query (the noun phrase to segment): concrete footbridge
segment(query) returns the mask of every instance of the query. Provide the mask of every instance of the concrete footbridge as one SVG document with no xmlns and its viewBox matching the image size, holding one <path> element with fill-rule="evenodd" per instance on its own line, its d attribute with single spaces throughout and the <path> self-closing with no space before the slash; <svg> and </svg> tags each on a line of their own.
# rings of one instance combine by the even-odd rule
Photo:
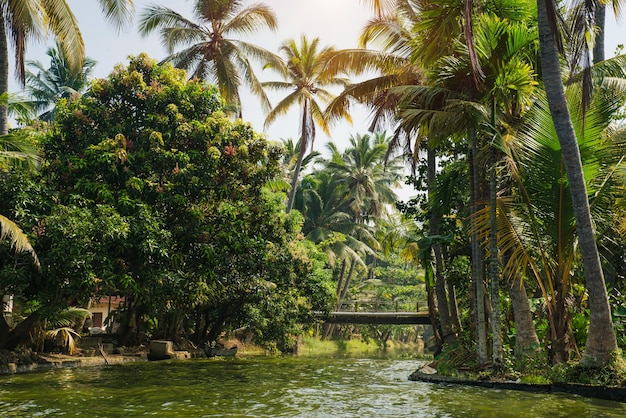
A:
<svg viewBox="0 0 626 418">
<path fill-rule="evenodd" d="M 344 324 L 377 324 L 400 325 L 414 325 L 418 324 L 427 325 L 431 325 L 428 313 L 424 312 L 362 312 L 336 311 L 327 313 L 319 312 L 315 312 L 315 317 L 327 323 Z"/>
</svg>

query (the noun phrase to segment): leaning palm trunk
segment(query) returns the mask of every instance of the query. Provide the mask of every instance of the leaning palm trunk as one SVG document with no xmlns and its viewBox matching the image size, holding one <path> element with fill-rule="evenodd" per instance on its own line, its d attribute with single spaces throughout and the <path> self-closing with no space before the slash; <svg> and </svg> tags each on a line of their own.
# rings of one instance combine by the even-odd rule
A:
<svg viewBox="0 0 626 418">
<path fill-rule="evenodd" d="M 540 346 L 538 337 L 535 329 L 527 293 L 521 278 L 516 278 L 510 282 L 509 291 L 515 324 L 515 353 L 516 357 L 530 356 L 537 352 Z"/>
<path fill-rule="evenodd" d="M 604 278 L 592 224 L 586 187 L 579 150 L 567 103 L 561 76 L 557 39 L 549 20 L 548 5 L 546 0 L 537 0 L 539 33 L 543 80 L 550 110 L 557 135 L 559 139 L 573 203 L 579 246 L 585 274 L 590 312 L 590 321 L 585 351 L 580 364 L 601 367 L 610 363 L 613 354 L 617 349 L 617 345 Z"/>
<path fill-rule="evenodd" d="M 341 311 L 341 308 L 347 294 L 356 263 L 356 259 L 353 258 L 351 262 L 349 271 L 346 277 L 347 260 L 343 259 L 341 273 L 337 283 L 336 293 L 337 297 L 337 301 L 335 305 L 335 311 Z M 322 339 L 327 339 L 332 337 L 337 324 L 327 323 L 324 328 Z"/>
<path fill-rule="evenodd" d="M 303 160 L 310 143 L 311 145 L 314 138 L 309 138 L 308 135 L 309 130 L 307 128 L 309 124 L 307 123 L 309 116 L 309 103 L 305 100 L 302 111 L 300 148 L 295 168 L 294 169 L 290 192 L 289 193 L 286 209 L 286 213 L 290 213 L 293 207 L 295 196 L 297 189 L 298 181 Z"/>
<path fill-rule="evenodd" d="M 301 144 L 300 149 L 294 170 L 286 208 L 286 213 L 290 213 L 293 207 L 294 202 L 298 184 L 299 174 L 301 169 L 304 156 L 306 152 L 306 148 L 305 141 L 300 140 Z"/>
</svg>

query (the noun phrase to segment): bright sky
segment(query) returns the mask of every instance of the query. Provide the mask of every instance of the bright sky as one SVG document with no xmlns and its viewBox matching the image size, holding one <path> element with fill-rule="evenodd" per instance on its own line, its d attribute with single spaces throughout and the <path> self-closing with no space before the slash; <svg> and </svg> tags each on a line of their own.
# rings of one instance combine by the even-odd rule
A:
<svg viewBox="0 0 626 418">
<path fill-rule="evenodd" d="M 356 47 L 359 33 L 371 15 L 363 0 L 250 0 L 248 4 L 260 1 L 270 6 L 277 14 L 279 26 L 277 34 L 267 31 L 261 32 L 250 41 L 276 53 L 280 45 L 288 39 L 297 39 L 304 33 L 310 40 L 319 36 L 322 46 L 331 45 L 339 49 Z M 106 77 L 117 63 L 127 63 L 127 55 L 136 55 L 143 51 L 159 61 L 166 55 L 166 50 L 161 46 L 158 33 L 142 39 L 136 32 L 135 26 L 118 33 L 105 22 L 95 0 L 67 0 L 76 15 L 85 40 L 86 54 L 98 63 L 94 73 L 94 77 Z M 351 134 L 365 133 L 369 123 L 368 114 L 365 110 L 356 110 L 353 116 L 353 124 L 339 124 L 331 132 L 338 144 L 347 140 Z M 269 139 L 298 138 L 297 112 L 281 121 L 277 121 L 269 127 L 266 133 Z M 606 56 L 612 56 L 618 44 L 626 44 L 626 34 L 623 21 L 618 26 L 612 16 L 607 19 Z M 243 98 L 243 115 L 245 120 L 251 122 L 257 131 L 263 132 L 264 116 L 256 98 L 248 95 Z M 167 6 L 192 19 L 192 0 L 135 0 L 136 10 L 138 14 L 149 4 L 159 4 Z M 45 54 L 46 47 L 42 45 L 30 45 L 27 50 L 27 58 L 47 64 L 48 58 Z M 274 72 L 260 72 L 257 76 L 266 81 L 279 79 Z M 319 131 L 315 149 L 321 150 L 328 139 Z M 282 96 L 278 95 L 269 99 L 275 104 Z"/>
<path fill-rule="evenodd" d="M 356 47 L 360 32 L 370 15 L 361 0 L 249 0 L 248 5 L 260 1 L 268 5 L 274 10 L 278 17 L 279 29 L 275 34 L 265 29 L 249 41 L 276 53 L 283 42 L 290 39 L 299 39 L 302 34 L 306 34 L 309 40 L 319 36 L 321 46 L 331 45 L 339 49 Z M 189 0 L 135 0 L 136 10 L 135 26 L 118 33 L 104 20 L 95 0 L 67 0 L 76 15 L 85 40 L 86 55 L 98 62 L 93 77 L 106 77 L 112 70 L 116 63 L 127 63 L 127 56 L 145 52 L 159 61 L 168 54 L 162 46 L 157 32 L 144 38 L 135 33 L 139 13 L 150 4 L 160 4 L 173 9 L 194 21 L 191 10 L 193 2 Z M 267 137 L 274 140 L 298 137 L 298 112 L 294 111 L 282 120 L 278 120 L 266 130 Z M 252 124 L 258 132 L 263 132 L 264 116 L 257 98 L 243 91 L 243 118 Z M 333 129 L 332 133 L 338 142 L 355 133 L 365 133 L 368 125 L 366 112 L 362 110 L 353 115 L 354 123 L 350 125 L 346 123 Z M 27 58 L 47 64 L 50 59 L 45 55 L 46 45 L 30 45 L 27 50 Z M 272 72 L 258 70 L 257 75 L 262 81 L 279 81 L 280 77 Z M 321 151 L 328 139 L 319 129 L 314 148 Z M 276 104 L 283 96 L 279 95 L 270 96 L 272 106 Z"/>
<path fill-rule="evenodd" d="M 279 29 L 276 34 L 268 31 L 261 32 L 249 41 L 276 53 L 283 42 L 290 39 L 299 39 L 302 34 L 306 34 L 309 40 L 319 36 L 321 46 L 329 45 L 339 49 L 356 47 L 361 30 L 371 15 L 363 0 L 249 0 L 248 4 L 263 2 L 274 10 L 278 18 Z M 93 77 L 106 77 L 117 63 L 127 63 L 127 56 L 145 52 L 158 61 L 168 55 L 161 45 L 157 32 L 144 39 L 136 33 L 136 17 L 134 26 L 117 33 L 103 18 L 96 0 L 67 0 L 76 15 L 84 37 L 87 56 L 98 61 Z M 350 135 L 366 133 L 369 124 L 368 111 L 356 108 L 353 113 L 353 124 L 341 123 L 332 129 L 331 134 L 340 149 L 344 147 Z M 298 138 L 298 112 L 294 111 L 270 126 L 266 132 L 268 139 Z M 626 44 L 626 33 L 623 19 L 618 25 L 611 13 L 607 16 L 606 56 L 612 56 L 618 44 Z M 264 116 L 256 98 L 243 93 L 243 118 L 252 124 L 257 132 L 263 132 Z M 193 2 L 189 0 L 135 0 L 137 15 L 149 4 L 162 4 L 193 20 L 191 9 Z M 49 61 L 45 53 L 46 45 L 30 45 L 27 49 L 27 59 L 40 61 L 46 65 Z M 322 152 L 329 139 L 319 130 L 314 148 Z M 260 72 L 256 74 L 263 82 L 280 80 L 274 72 Z M 269 96 L 273 106 L 283 96 Z M 18 90 L 17 84 L 13 84 L 11 91 Z"/>
</svg>

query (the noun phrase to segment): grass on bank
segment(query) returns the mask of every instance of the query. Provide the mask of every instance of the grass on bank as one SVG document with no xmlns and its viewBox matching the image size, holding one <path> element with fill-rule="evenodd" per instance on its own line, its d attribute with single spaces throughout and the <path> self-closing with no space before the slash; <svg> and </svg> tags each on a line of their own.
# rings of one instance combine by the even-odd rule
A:
<svg viewBox="0 0 626 418">
<path fill-rule="evenodd" d="M 304 336 L 302 340 L 302 344 L 298 354 L 304 356 L 318 356 L 322 355 L 335 356 L 353 356 L 357 357 L 364 356 L 375 356 L 383 353 L 387 354 L 391 352 L 395 354 L 417 358 L 430 357 L 424 355 L 423 348 L 416 344 L 404 343 L 397 341 L 387 341 L 387 347 L 383 350 L 373 341 L 365 341 L 360 339 L 340 340 L 322 340 L 316 337 Z"/>
<path fill-rule="evenodd" d="M 545 384 L 568 383 L 613 387 L 626 387 L 626 359 L 622 353 L 616 353 L 610 365 L 600 369 L 580 366 L 577 360 L 550 366 L 546 353 L 538 351 L 528 355 L 519 357 L 510 356 L 506 358 L 503 367 L 499 370 L 494 370 L 488 366 L 479 367 L 476 362 L 475 351 L 464 346 L 447 347 L 431 364 L 440 375 L 467 380 L 500 381 L 513 381 L 529 384 Z"/>
</svg>

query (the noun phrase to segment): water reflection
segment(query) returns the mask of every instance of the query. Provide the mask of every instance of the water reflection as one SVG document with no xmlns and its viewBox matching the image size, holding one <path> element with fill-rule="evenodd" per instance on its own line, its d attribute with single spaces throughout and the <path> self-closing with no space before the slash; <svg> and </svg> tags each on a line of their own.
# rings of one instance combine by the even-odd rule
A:
<svg viewBox="0 0 626 418">
<path fill-rule="evenodd" d="M 626 404 L 594 400 L 563 394 L 539 394 L 471 387 L 439 385 L 407 381 L 408 375 L 420 365 L 420 361 L 403 359 L 370 359 L 298 357 L 268 358 L 255 357 L 221 360 L 198 360 L 128 364 L 97 368 L 73 369 L 0 377 L 0 415 L 8 417 L 39 416 L 60 416 L 123 417 L 143 415 L 173 417 L 394 417 L 626 417 Z"/>
</svg>

